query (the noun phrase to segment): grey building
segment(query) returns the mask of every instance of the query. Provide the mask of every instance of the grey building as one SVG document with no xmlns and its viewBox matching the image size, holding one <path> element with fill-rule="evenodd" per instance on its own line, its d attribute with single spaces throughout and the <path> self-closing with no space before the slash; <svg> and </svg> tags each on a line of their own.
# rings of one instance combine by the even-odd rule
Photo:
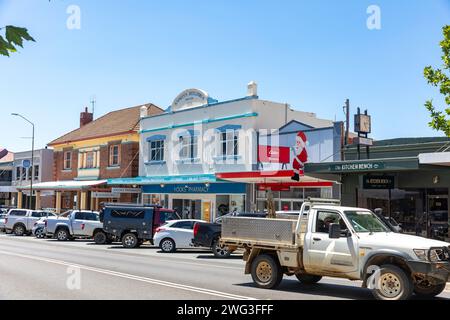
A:
<svg viewBox="0 0 450 320">
<path fill-rule="evenodd" d="M 15 193 L 15 188 L 12 187 L 12 183 L 13 165 L 14 154 L 10 152 L 4 158 L 0 159 L 0 206 L 5 206 L 7 207 L 12 205 L 12 198 L 14 191 Z"/>
<path fill-rule="evenodd" d="M 30 167 L 32 151 L 28 151 L 15 153 L 12 176 L 12 187 L 14 188 L 13 205 L 25 208 L 36 208 L 36 191 L 33 190 L 33 197 L 30 196 L 30 191 L 31 181 L 34 184 L 53 180 L 53 150 L 49 149 L 34 150 L 34 168 Z M 50 208 L 54 207 L 53 192 L 41 191 L 41 202 L 37 207 Z"/>
</svg>

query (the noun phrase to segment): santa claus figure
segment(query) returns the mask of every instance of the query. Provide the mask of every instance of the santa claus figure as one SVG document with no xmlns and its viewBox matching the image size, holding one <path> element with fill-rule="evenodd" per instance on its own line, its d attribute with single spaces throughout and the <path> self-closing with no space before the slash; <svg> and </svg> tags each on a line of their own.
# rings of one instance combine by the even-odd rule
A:
<svg viewBox="0 0 450 320">
<path fill-rule="evenodd" d="M 294 149 L 293 147 L 294 155 L 295 155 L 293 161 L 292 165 L 294 173 L 293 180 L 298 181 L 300 180 L 300 174 L 304 167 L 308 159 L 308 156 L 306 148 L 307 140 L 306 136 L 303 132 L 299 131 L 296 137 L 296 143 Z"/>
</svg>

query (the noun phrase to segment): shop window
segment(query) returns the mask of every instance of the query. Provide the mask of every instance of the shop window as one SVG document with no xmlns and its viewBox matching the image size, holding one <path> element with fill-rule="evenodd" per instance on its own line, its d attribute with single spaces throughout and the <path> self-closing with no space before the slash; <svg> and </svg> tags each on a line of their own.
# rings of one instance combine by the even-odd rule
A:
<svg viewBox="0 0 450 320">
<path fill-rule="evenodd" d="M 22 179 L 22 169 L 21 167 L 17 167 L 16 170 L 16 180 L 19 181 Z"/>
<path fill-rule="evenodd" d="M 150 161 L 164 161 L 164 140 L 156 140 L 154 141 L 150 141 L 150 155 L 149 157 Z"/>
<path fill-rule="evenodd" d="M 27 180 L 31 180 L 32 178 L 32 167 L 29 167 L 27 170 Z"/>
<path fill-rule="evenodd" d="M 109 148 L 109 166 L 112 167 L 120 166 L 120 145 L 111 145 Z"/>
<path fill-rule="evenodd" d="M 64 152 L 64 170 L 71 170 L 72 168 L 72 152 L 70 151 L 66 151 L 68 152 Z"/>
<path fill-rule="evenodd" d="M 36 180 L 40 179 L 39 178 L 39 166 L 37 165 L 35 166 L 34 167 L 34 175 L 33 179 Z"/>
<path fill-rule="evenodd" d="M 219 156 L 227 157 L 232 156 L 237 156 L 238 154 L 238 130 L 228 130 L 220 133 L 220 139 Z"/>
</svg>

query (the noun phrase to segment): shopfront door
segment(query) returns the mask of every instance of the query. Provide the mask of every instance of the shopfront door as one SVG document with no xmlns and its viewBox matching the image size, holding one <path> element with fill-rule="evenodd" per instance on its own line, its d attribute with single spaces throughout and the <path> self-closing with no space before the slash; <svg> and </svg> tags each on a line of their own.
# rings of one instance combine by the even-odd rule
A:
<svg viewBox="0 0 450 320">
<path fill-rule="evenodd" d="M 200 219 L 202 218 L 202 214 L 201 207 L 202 201 L 200 200 L 182 199 L 173 199 L 172 204 L 172 208 L 184 219 Z"/>
<path fill-rule="evenodd" d="M 427 212 L 428 210 L 427 229 L 428 237 L 445 241 L 448 241 L 449 237 L 448 232 L 449 226 L 448 203 L 448 195 L 441 195 L 427 194 Z"/>
</svg>

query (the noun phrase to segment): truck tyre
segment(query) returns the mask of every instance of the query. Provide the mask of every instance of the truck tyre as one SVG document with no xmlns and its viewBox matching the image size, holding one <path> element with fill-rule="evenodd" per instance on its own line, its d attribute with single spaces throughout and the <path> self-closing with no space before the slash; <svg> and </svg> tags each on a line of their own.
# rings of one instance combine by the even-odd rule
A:
<svg viewBox="0 0 450 320">
<path fill-rule="evenodd" d="M 436 284 L 438 285 L 433 285 L 426 283 L 421 282 L 423 283 L 416 283 L 414 287 L 414 293 L 418 296 L 424 298 L 431 298 L 436 296 L 440 294 L 444 291 L 446 287 L 446 283 Z"/>
<path fill-rule="evenodd" d="M 94 242 L 99 245 L 103 245 L 107 243 L 108 239 L 107 235 L 102 231 L 97 231 L 94 235 Z"/>
<path fill-rule="evenodd" d="M 322 276 L 313 275 L 305 274 L 295 274 L 296 278 L 303 284 L 304 284 L 308 285 L 315 284 L 321 280 L 322 278 Z"/>
<path fill-rule="evenodd" d="M 58 241 L 68 241 L 70 239 L 70 235 L 67 229 L 63 228 L 59 228 L 56 232 L 56 237 Z"/>
<path fill-rule="evenodd" d="M 277 261 L 273 257 L 269 255 L 264 254 L 256 257 L 253 261 L 251 267 L 251 272 L 252 278 L 256 285 L 261 288 L 268 289 L 275 289 L 279 285 L 282 280 L 283 276 L 283 272 L 281 267 Z"/>
<path fill-rule="evenodd" d="M 379 300 L 406 300 L 410 298 L 413 292 L 413 285 L 412 281 L 408 275 L 403 270 L 398 267 L 394 265 L 382 265 L 380 268 L 379 275 L 377 275 L 377 279 L 375 282 L 375 288 L 371 290 L 375 298 Z"/>
<path fill-rule="evenodd" d="M 160 243 L 160 248 L 162 252 L 167 253 L 172 253 L 176 251 L 176 245 L 173 239 L 168 238 L 164 238 Z"/>
<path fill-rule="evenodd" d="M 26 231 L 25 227 L 21 224 L 16 224 L 18 225 L 15 225 L 13 229 L 13 233 L 17 236 L 24 236 L 26 232 Z"/>
<path fill-rule="evenodd" d="M 139 241 L 135 233 L 128 233 L 124 235 L 122 239 L 122 244 L 124 248 L 136 248 L 138 245 Z"/>
<path fill-rule="evenodd" d="M 212 247 L 212 251 L 215 257 L 218 258 L 229 258 L 232 252 L 229 249 L 228 251 L 228 247 L 220 245 L 220 243 L 219 239 L 217 239 L 213 241 Z"/>
</svg>

